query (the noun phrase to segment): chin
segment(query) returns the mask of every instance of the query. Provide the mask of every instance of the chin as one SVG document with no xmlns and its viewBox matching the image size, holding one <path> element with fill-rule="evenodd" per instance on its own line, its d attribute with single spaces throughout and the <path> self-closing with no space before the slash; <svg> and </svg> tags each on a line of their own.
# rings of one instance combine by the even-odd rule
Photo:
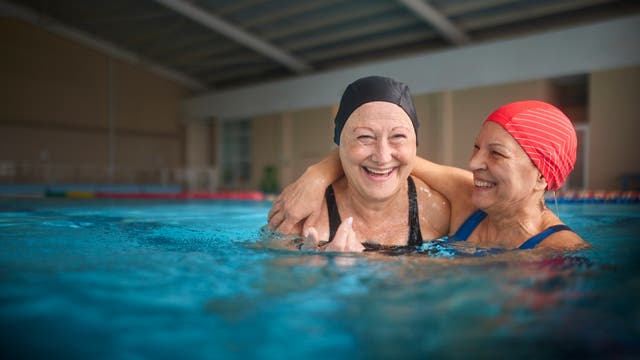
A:
<svg viewBox="0 0 640 360">
<path fill-rule="evenodd" d="M 374 200 L 381 201 L 388 199 L 394 195 L 398 191 L 370 191 L 366 194 L 370 199 Z"/>
<path fill-rule="evenodd" d="M 471 203 L 477 208 L 482 210 L 488 208 L 490 205 L 491 201 L 484 196 L 480 195 L 482 194 L 477 194 L 474 192 L 471 197 Z"/>
<path fill-rule="evenodd" d="M 367 187 L 365 194 L 366 196 L 373 200 L 380 201 L 386 200 L 397 194 L 400 188 L 397 183 L 393 185 L 391 184 L 381 184 L 382 186 Z"/>
</svg>

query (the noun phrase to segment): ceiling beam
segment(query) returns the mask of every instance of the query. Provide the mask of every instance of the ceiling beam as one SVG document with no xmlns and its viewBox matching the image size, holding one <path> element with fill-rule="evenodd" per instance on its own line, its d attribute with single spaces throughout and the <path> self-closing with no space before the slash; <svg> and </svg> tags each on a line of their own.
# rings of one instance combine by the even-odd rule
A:
<svg viewBox="0 0 640 360">
<path fill-rule="evenodd" d="M 154 0 L 157 2 L 217 32 L 224 34 L 233 40 L 246 46 L 276 61 L 297 73 L 303 73 L 312 70 L 311 66 L 300 60 L 283 50 L 276 47 L 271 44 L 220 18 L 183 0 Z"/>
<path fill-rule="evenodd" d="M 139 65 L 151 72 L 163 77 L 177 82 L 185 86 L 194 91 L 203 91 L 207 89 L 206 85 L 180 72 L 167 68 L 128 50 L 123 49 L 116 45 L 74 28 L 69 27 L 52 19 L 25 7 L 13 4 L 0 0 L 0 16 L 5 16 L 21 20 L 48 31 L 81 44 L 90 48 L 101 52 L 118 59 L 134 64 Z"/>
<path fill-rule="evenodd" d="M 425 20 L 446 38 L 447 40 L 456 45 L 462 45 L 471 41 L 468 35 L 454 24 L 444 15 L 439 11 L 427 3 L 421 0 L 397 0 L 420 17 Z"/>
</svg>

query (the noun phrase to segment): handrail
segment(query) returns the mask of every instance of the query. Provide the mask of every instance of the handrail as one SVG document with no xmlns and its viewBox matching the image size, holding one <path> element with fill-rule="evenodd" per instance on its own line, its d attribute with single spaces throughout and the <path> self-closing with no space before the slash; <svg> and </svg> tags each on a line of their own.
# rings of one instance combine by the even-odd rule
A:
<svg viewBox="0 0 640 360">
<path fill-rule="evenodd" d="M 216 191 L 218 187 L 218 170 L 214 167 L 168 167 L 164 166 L 152 167 L 122 167 L 110 168 L 106 166 L 87 164 L 41 163 L 25 162 L 19 162 L 7 160 L 0 160 L 0 184 L 18 184 L 22 185 L 37 184 L 53 185 L 58 184 L 92 184 L 115 185 L 119 184 L 130 185 L 177 185 L 186 191 L 200 190 L 205 191 Z"/>
</svg>

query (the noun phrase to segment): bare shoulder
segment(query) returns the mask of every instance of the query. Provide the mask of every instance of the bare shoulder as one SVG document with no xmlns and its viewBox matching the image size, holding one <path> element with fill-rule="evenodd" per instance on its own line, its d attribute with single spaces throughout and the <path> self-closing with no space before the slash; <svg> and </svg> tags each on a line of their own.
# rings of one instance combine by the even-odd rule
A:
<svg viewBox="0 0 640 360">
<path fill-rule="evenodd" d="M 549 236 L 540 243 L 537 247 L 544 248 L 564 250 L 578 250 L 588 248 L 589 244 L 573 231 L 559 231 Z"/>
<path fill-rule="evenodd" d="M 416 186 L 419 213 L 421 225 L 421 229 L 425 238 L 429 237 L 427 233 L 432 232 L 435 234 L 431 237 L 436 238 L 447 234 L 449 230 L 449 226 L 451 213 L 451 207 L 449 202 L 446 197 L 418 178 L 412 176 Z"/>
</svg>

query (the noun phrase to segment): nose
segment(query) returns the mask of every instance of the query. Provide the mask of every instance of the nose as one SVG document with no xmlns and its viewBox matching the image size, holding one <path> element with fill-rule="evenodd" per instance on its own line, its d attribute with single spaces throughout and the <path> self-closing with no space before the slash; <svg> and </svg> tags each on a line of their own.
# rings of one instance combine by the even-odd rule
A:
<svg viewBox="0 0 640 360">
<path fill-rule="evenodd" d="M 474 150 L 471 157 L 469 161 L 469 169 L 472 171 L 486 169 L 485 155 L 483 151 L 479 149 L 474 149 Z"/>
<path fill-rule="evenodd" d="M 377 141 L 375 152 L 372 155 L 372 160 L 379 164 L 383 164 L 387 163 L 391 161 L 393 157 L 393 148 L 385 141 Z"/>
</svg>

